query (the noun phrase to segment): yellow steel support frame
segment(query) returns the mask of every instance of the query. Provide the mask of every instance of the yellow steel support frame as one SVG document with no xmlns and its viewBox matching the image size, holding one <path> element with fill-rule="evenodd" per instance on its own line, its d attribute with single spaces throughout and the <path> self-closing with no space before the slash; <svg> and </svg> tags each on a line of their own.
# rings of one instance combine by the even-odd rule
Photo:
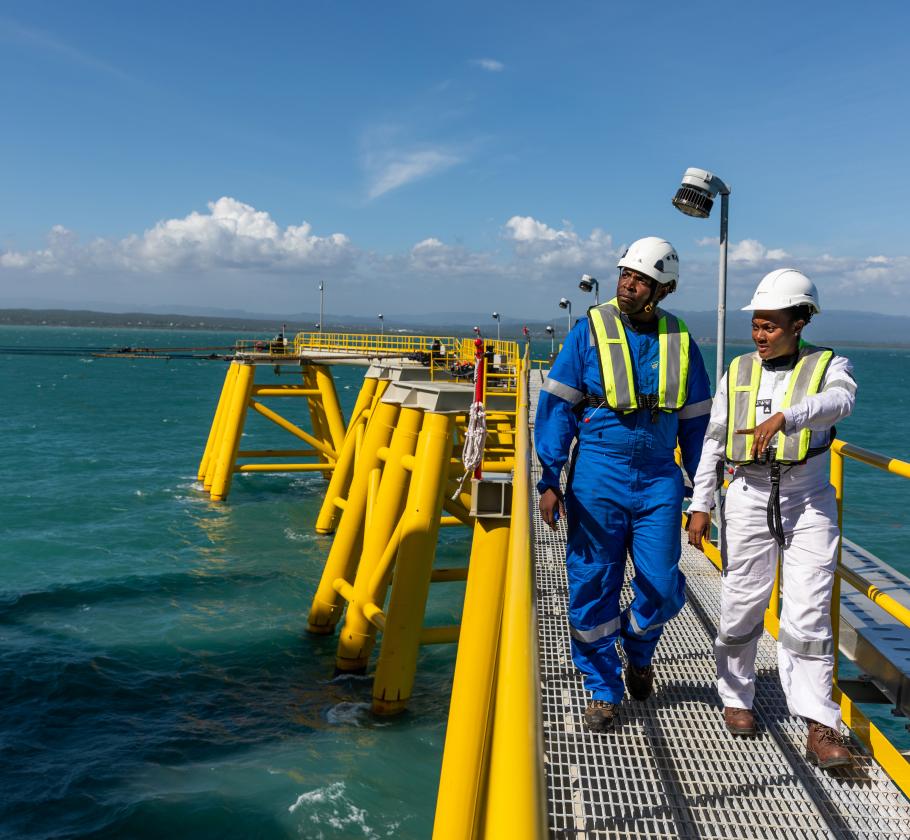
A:
<svg viewBox="0 0 910 840">
<path fill-rule="evenodd" d="M 226 371 L 224 381 L 203 455 L 200 462 L 197 473 L 198 480 L 204 481 L 207 471 L 207 466 L 220 439 L 220 431 L 224 415 L 236 377 L 237 365 L 233 362 Z"/>
<path fill-rule="evenodd" d="M 210 492 L 212 501 L 220 501 L 226 499 L 230 489 L 239 444 L 246 418 L 247 406 L 253 386 L 255 365 L 235 362 L 239 366 L 235 383 L 227 406 L 221 431 L 216 464 Z"/>
<path fill-rule="evenodd" d="M 910 797 L 910 761 L 873 723 L 868 720 L 856 704 L 838 687 L 836 666 L 832 698 L 840 704 L 843 721 L 906 796 Z M 844 474 L 844 459 L 848 457 L 886 472 L 910 479 L 910 463 L 861 448 L 836 439 L 831 446 L 830 478 L 836 494 L 839 528 L 843 523 Z M 905 626 L 910 628 L 910 610 L 880 590 L 860 575 L 841 564 L 839 547 L 838 565 L 832 595 L 831 619 L 835 642 L 834 650 L 839 651 L 840 582 L 845 581 Z M 765 628 L 775 639 L 778 635 L 779 625 L 777 610 L 780 600 L 780 571 L 779 567 L 770 604 L 765 616 Z M 705 540 L 703 546 L 706 557 L 720 570 L 722 566 L 720 551 L 713 543 Z"/>
<path fill-rule="evenodd" d="M 364 606 L 368 604 L 383 605 L 386 595 L 388 575 L 383 575 L 376 586 L 371 585 L 374 572 L 381 560 L 403 511 L 411 475 L 402 462 L 404 457 L 414 455 L 424 415 L 422 410 L 402 407 L 388 450 L 373 504 L 363 538 L 363 548 L 354 579 L 352 598 L 348 605 L 339 639 L 336 666 L 340 671 L 364 671 L 375 641 L 376 627 L 364 615 Z"/>
<path fill-rule="evenodd" d="M 404 710 L 413 686 L 423 621 L 438 533 L 448 461 L 451 455 L 454 420 L 450 415 L 427 413 L 418 439 L 415 470 L 412 476 L 402 522 L 401 540 L 373 689 L 373 712 L 382 715 L 396 714 Z"/>
<path fill-rule="evenodd" d="M 459 641 L 439 786 L 440 793 L 435 814 L 433 837 L 469 838 L 476 835 L 489 756 L 487 752 L 487 732 L 491 724 L 494 685 L 509 538 L 509 519 L 502 518 L 476 519 L 462 617 L 462 632 Z"/>
<path fill-rule="evenodd" d="M 356 461 L 349 491 L 338 527 L 308 617 L 308 631 L 317 634 L 329 634 L 333 632 L 341 614 L 343 600 L 333 585 L 336 579 L 351 580 L 359 558 L 361 554 L 369 478 L 372 470 L 381 466 L 378 450 L 389 445 L 399 414 L 399 406 L 392 403 L 379 403 L 372 415 L 363 438 L 363 444 Z"/>
<path fill-rule="evenodd" d="M 344 436 L 344 422 L 330 370 L 320 365 L 305 366 L 302 371 L 303 385 L 255 385 L 255 364 L 235 360 L 228 368 L 197 475 L 214 501 L 223 501 L 228 497 L 233 472 L 286 472 L 321 471 L 324 475 L 333 471 Z M 315 450 L 270 449 L 266 450 L 252 449 L 240 452 L 239 447 L 247 412 L 251 408 L 281 428 L 306 442 Z M 312 435 L 259 402 L 255 397 L 302 397 L 306 397 L 313 430 Z M 269 463 L 237 464 L 238 455 L 257 458 L 287 456 L 318 457 L 321 463 Z"/>
<path fill-rule="evenodd" d="M 378 379 L 368 376 L 363 382 L 354 407 L 323 502 L 316 520 L 315 531 L 321 534 L 329 534 L 334 532 L 342 509 L 335 503 L 337 499 L 345 499 L 348 495 L 355 462 L 357 436 L 368 421 L 372 401 L 377 387 Z"/>
</svg>

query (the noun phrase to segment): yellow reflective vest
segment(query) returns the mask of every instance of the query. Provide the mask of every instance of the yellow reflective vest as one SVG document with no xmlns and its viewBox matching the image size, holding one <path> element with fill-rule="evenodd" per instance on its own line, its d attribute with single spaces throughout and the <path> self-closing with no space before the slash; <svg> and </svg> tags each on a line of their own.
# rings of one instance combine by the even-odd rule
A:
<svg viewBox="0 0 910 840">
<path fill-rule="evenodd" d="M 756 424 L 756 404 L 763 365 L 757 351 L 735 358 L 729 367 L 727 380 L 728 392 L 727 433 L 725 456 L 728 461 L 738 465 L 753 463 L 751 454 L 755 436 L 736 434 L 736 429 L 754 429 Z M 792 406 L 819 392 L 825 372 L 834 354 L 831 350 L 801 343 L 797 362 L 792 372 L 781 409 Z M 787 434 L 779 431 L 774 444 L 776 451 L 775 460 L 785 463 L 801 463 L 811 454 L 809 447 L 811 431 L 807 428 Z"/>
<path fill-rule="evenodd" d="M 628 412 L 641 408 L 658 409 L 669 412 L 681 410 L 686 403 L 689 360 L 689 333 L 683 320 L 661 309 L 657 308 L 659 349 L 659 388 L 655 404 L 640 405 L 640 396 L 636 391 L 631 354 L 616 298 L 606 303 L 588 310 L 589 324 L 597 351 L 606 404 L 615 411 Z"/>
</svg>

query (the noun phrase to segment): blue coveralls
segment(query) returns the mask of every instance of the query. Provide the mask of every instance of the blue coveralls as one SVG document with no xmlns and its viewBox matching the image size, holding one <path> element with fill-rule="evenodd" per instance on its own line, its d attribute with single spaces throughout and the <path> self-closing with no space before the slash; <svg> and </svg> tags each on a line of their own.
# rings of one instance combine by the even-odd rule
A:
<svg viewBox="0 0 910 840">
<path fill-rule="evenodd" d="M 573 438 L 579 438 L 568 476 L 565 497 L 568 532 L 566 560 L 569 586 L 569 615 L 573 661 L 585 676 L 585 685 L 595 699 L 619 704 L 624 694 L 621 661 L 614 642 L 620 637 L 629 662 L 639 669 L 650 663 L 664 624 L 681 610 L 685 597 L 685 579 L 679 569 L 681 504 L 685 485 L 673 455 L 678 437 L 686 472 L 694 477 L 711 408 L 710 385 L 700 351 L 690 338 L 687 402 L 680 412 L 659 412 L 654 423 L 648 409 L 624 414 L 605 407 L 576 411 L 584 396 L 604 394 L 597 354 L 586 318 L 576 323 L 554 363 L 540 396 L 535 421 L 535 444 L 543 475 L 537 489 L 559 488 L 559 474 L 567 460 Z M 657 393 L 659 349 L 656 320 L 652 332 L 635 332 L 623 317 L 638 393 Z M 635 567 L 632 602 L 620 617 L 620 598 L 627 549 Z"/>
</svg>

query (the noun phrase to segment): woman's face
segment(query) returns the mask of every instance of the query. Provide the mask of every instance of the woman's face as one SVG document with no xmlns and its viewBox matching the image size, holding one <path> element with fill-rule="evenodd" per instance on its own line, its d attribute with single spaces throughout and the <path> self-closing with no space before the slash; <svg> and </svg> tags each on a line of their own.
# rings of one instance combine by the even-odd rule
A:
<svg viewBox="0 0 910 840">
<path fill-rule="evenodd" d="M 752 325 L 752 337 L 761 360 L 768 360 L 795 353 L 798 347 L 800 331 L 804 324 L 803 320 L 793 320 L 789 314 L 782 310 L 761 310 L 753 312 Z"/>
</svg>

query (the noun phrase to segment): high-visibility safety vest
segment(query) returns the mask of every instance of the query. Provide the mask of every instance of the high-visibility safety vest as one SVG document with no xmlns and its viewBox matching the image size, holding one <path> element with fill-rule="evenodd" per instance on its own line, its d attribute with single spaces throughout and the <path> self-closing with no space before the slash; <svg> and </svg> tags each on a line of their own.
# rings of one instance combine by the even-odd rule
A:
<svg viewBox="0 0 910 840">
<path fill-rule="evenodd" d="M 615 298 L 607 303 L 588 309 L 589 324 L 597 351 L 606 404 L 612 409 L 627 413 L 642 408 L 655 409 L 653 405 L 640 406 L 633 373 L 632 359 L 620 311 Z M 689 332 L 683 320 L 658 308 L 659 370 L 659 383 L 656 408 L 669 412 L 681 410 L 686 403 L 689 362 Z"/>
<path fill-rule="evenodd" d="M 736 434 L 736 429 L 754 429 L 756 424 L 756 402 L 761 378 L 762 364 L 757 351 L 734 358 L 728 370 L 728 401 L 727 436 L 725 456 L 728 461 L 740 465 L 753 463 L 751 453 L 755 435 Z M 818 393 L 826 370 L 834 354 L 831 349 L 801 344 L 797 363 L 792 371 L 781 409 L 799 404 L 808 397 Z M 788 434 L 780 431 L 775 438 L 776 460 L 785 463 L 801 463 L 810 455 L 819 453 L 810 451 L 811 430 L 807 428 Z"/>
</svg>

